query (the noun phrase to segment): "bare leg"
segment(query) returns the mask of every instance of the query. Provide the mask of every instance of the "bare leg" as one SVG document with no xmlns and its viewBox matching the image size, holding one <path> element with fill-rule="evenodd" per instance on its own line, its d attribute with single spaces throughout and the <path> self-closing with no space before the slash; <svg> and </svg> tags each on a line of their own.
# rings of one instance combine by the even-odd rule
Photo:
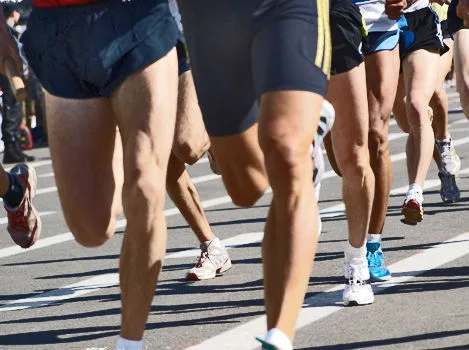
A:
<svg viewBox="0 0 469 350">
<path fill-rule="evenodd" d="M 462 29 L 455 33 L 454 58 L 458 89 L 460 96 L 461 105 L 466 116 L 469 120 L 469 29 Z"/>
<path fill-rule="evenodd" d="M 210 148 L 210 141 L 203 122 L 202 115 L 198 102 L 191 71 L 187 71 L 178 77 L 178 98 L 177 113 L 174 140 L 172 151 L 177 157 L 185 163 L 191 165 L 201 158 L 205 152 Z"/>
<path fill-rule="evenodd" d="M 46 102 L 50 152 L 61 204 L 65 218 L 70 229 L 79 243 L 86 246 L 97 246 L 102 244 L 114 234 L 116 217 L 121 213 L 122 166 L 113 160 L 121 157 L 120 142 L 116 140 L 115 116 L 107 99 L 96 99 L 78 100 L 61 98 L 46 94 Z"/>
<path fill-rule="evenodd" d="M 268 329 L 279 328 L 292 340 L 294 336 L 296 320 L 303 301 L 312 267 L 312 263 L 317 245 L 317 222 L 318 208 L 314 195 L 312 179 L 312 165 L 309 148 L 316 131 L 323 97 L 313 93 L 293 91 L 280 91 L 263 94 L 261 98 L 259 137 L 261 146 L 264 152 L 267 172 L 273 191 L 273 198 L 266 224 L 263 247 L 265 301 Z"/>
<path fill-rule="evenodd" d="M 431 120 L 429 116 L 428 104 L 437 84 L 438 78 L 438 63 L 439 57 L 437 53 L 424 50 L 418 50 L 411 53 L 404 59 L 403 66 L 404 78 L 406 89 L 406 111 L 407 117 L 410 127 L 410 134 L 408 140 L 407 154 L 409 159 L 408 166 L 409 184 L 418 184 L 422 189 L 432 157 L 434 145 L 433 131 L 431 127 Z M 425 66 L 422 66 L 421 62 L 426 62 Z"/>
<path fill-rule="evenodd" d="M 389 151 L 388 133 L 389 127 L 389 120 L 397 88 L 397 78 L 399 70 L 399 57 L 398 46 L 392 51 L 381 51 L 366 57 L 366 64 L 368 95 L 368 103 L 370 122 L 369 145 L 370 157 L 370 161 L 375 177 L 375 192 L 371 217 L 369 232 L 373 234 L 380 234 L 383 228 L 387 212 L 389 197 L 392 181 L 392 168 Z"/>
<path fill-rule="evenodd" d="M 336 117 L 332 132 L 332 141 L 339 169 L 343 176 L 343 196 L 347 211 L 347 218 L 349 230 L 349 243 L 356 248 L 362 247 L 367 236 L 374 191 L 374 176 L 369 162 L 368 141 L 368 128 L 369 120 L 366 99 L 367 98 L 364 63 L 348 72 L 332 76 L 328 90 L 327 98 L 333 105 L 336 112 Z"/>
<path fill-rule="evenodd" d="M 174 48 L 164 57 L 140 71 L 135 72 L 122 83 L 111 96 L 112 107 L 116 115 L 122 139 L 124 167 L 123 207 L 127 220 L 127 225 L 122 248 L 119 268 L 122 305 L 121 337 L 131 340 L 138 340 L 142 338 L 166 248 L 166 228 L 165 219 L 163 215 L 167 166 L 173 141 L 176 112 L 177 86 L 177 67 L 176 52 Z"/>
<path fill-rule="evenodd" d="M 184 163 L 173 154 L 171 154 L 168 165 L 168 171 L 166 183 L 167 191 L 170 197 L 190 226 L 196 235 L 200 243 L 210 241 L 215 238 L 204 211 L 201 205 L 198 193 L 189 176 L 185 168 Z"/>
</svg>

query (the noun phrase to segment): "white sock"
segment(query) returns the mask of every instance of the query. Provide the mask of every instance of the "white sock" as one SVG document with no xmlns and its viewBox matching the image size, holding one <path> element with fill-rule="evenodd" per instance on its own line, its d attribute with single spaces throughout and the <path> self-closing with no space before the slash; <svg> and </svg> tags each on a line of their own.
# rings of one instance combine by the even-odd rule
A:
<svg viewBox="0 0 469 350">
<path fill-rule="evenodd" d="M 116 350 L 142 350 L 143 348 L 143 342 L 142 340 L 136 341 L 130 340 L 120 337 L 119 337 L 116 348 Z"/>
<path fill-rule="evenodd" d="M 287 335 L 279 329 L 275 328 L 273 328 L 268 331 L 264 339 L 267 342 L 272 345 L 273 345 L 282 350 L 293 350 L 293 347 L 291 342 Z"/>
<path fill-rule="evenodd" d="M 347 240 L 347 243 L 345 249 L 345 257 L 348 262 L 354 258 L 366 259 L 366 252 L 367 252 L 366 248 L 366 244 L 363 244 L 360 248 L 356 248 L 351 245 Z"/>
<path fill-rule="evenodd" d="M 423 190 L 421 186 L 415 183 L 414 183 L 410 185 L 409 184 L 408 192 L 415 191 L 420 193 L 421 195 L 423 192 Z"/>
<path fill-rule="evenodd" d="M 367 237 L 367 242 L 381 242 L 381 234 L 368 234 Z"/>
</svg>

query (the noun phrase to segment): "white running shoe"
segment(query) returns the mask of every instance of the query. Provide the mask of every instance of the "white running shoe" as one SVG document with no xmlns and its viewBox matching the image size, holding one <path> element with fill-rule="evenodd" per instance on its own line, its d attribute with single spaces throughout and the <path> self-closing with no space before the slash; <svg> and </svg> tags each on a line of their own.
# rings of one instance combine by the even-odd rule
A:
<svg viewBox="0 0 469 350">
<path fill-rule="evenodd" d="M 322 104 L 318 126 L 317 135 L 316 133 L 315 141 L 317 145 L 321 145 L 326 134 L 332 129 L 335 119 L 335 112 L 334 108 L 331 103 L 326 100 L 324 100 Z"/>
<path fill-rule="evenodd" d="M 370 276 L 366 257 L 362 258 L 353 258 L 347 262 L 347 256 L 344 266 L 344 274 L 346 281 L 343 293 L 343 301 L 345 306 L 354 306 L 370 304 L 374 302 L 374 296 L 370 281 Z"/>
<path fill-rule="evenodd" d="M 435 140 L 435 146 L 439 154 L 441 163 L 439 168 L 440 172 L 444 173 L 444 174 L 457 176 L 460 170 L 461 166 L 461 161 L 455 150 L 451 136 L 446 140 Z"/>
<path fill-rule="evenodd" d="M 208 241 L 200 244 L 201 254 L 197 259 L 196 265 L 188 271 L 186 278 L 189 280 L 203 280 L 215 278 L 217 274 L 222 273 L 228 270 L 232 267 L 231 261 L 227 251 L 218 238 L 214 238 L 212 241 Z"/>
</svg>

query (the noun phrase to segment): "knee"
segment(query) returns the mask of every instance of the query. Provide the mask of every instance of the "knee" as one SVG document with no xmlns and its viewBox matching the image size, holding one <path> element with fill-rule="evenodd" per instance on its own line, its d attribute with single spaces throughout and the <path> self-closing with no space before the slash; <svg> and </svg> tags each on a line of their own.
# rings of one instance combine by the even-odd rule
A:
<svg viewBox="0 0 469 350">
<path fill-rule="evenodd" d="M 257 173 L 257 171 L 243 170 L 240 172 L 233 171 L 228 175 L 223 174 L 223 180 L 228 193 L 234 205 L 242 207 L 252 207 L 264 194 L 268 186 L 267 179 L 263 173 Z"/>
<path fill-rule="evenodd" d="M 340 168 L 344 178 L 363 178 L 370 169 L 369 156 L 367 147 L 363 145 L 357 145 L 350 148 L 340 159 Z"/>
<path fill-rule="evenodd" d="M 266 168 L 272 187 L 275 187 L 277 184 L 285 188 L 295 184 L 301 177 L 301 171 L 307 159 L 311 159 L 309 153 L 310 142 L 294 137 L 294 135 L 267 135 L 263 134 L 260 139 L 260 145 L 264 152 Z"/>
<path fill-rule="evenodd" d="M 80 245 L 87 247 L 98 247 L 102 245 L 114 235 L 116 218 L 110 215 L 110 213 L 106 213 L 95 210 L 87 214 L 86 218 L 71 217 L 71 216 L 66 217 L 67 224 L 75 239 Z"/>
<path fill-rule="evenodd" d="M 191 143 L 186 140 L 182 140 L 178 141 L 173 144 L 173 152 L 180 160 L 189 165 L 193 165 L 195 163 L 207 152 L 210 147 L 210 141 L 208 136 L 203 138 L 203 142 L 201 142 L 197 145 Z"/>
<path fill-rule="evenodd" d="M 407 102 L 407 106 L 406 110 L 409 123 L 412 129 L 412 125 L 422 125 L 431 123 L 433 113 L 431 113 L 429 108 L 428 103 L 423 103 L 421 99 L 415 98 L 409 98 Z"/>
<path fill-rule="evenodd" d="M 373 160 L 380 159 L 386 156 L 389 152 L 389 145 L 388 136 L 384 129 L 380 128 L 375 128 L 371 127 L 369 133 L 369 137 L 368 141 L 370 158 Z"/>
</svg>

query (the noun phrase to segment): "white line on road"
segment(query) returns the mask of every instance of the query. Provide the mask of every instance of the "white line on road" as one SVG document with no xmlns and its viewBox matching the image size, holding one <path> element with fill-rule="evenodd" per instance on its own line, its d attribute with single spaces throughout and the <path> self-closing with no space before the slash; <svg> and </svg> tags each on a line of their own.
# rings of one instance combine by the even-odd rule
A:
<svg viewBox="0 0 469 350">
<path fill-rule="evenodd" d="M 428 271 L 455 260 L 465 255 L 469 254 L 469 232 L 466 232 L 426 250 L 420 253 L 415 254 L 388 267 L 393 271 L 394 276 L 392 282 L 375 285 L 374 289 L 375 293 L 380 293 L 387 289 L 416 277 Z M 261 316 L 223 333 L 204 341 L 198 345 L 187 348 L 187 350 L 217 350 L 221 349 L 228 350 L 237 350 L 241 349 L 248 350 L 255 349 L 261 346 L 253 339 L 256 335 L 261 337 L 265 334 L 266 328 L 265 316 Z M 306 300 L 304 306 L 301 310 L 297 323 L 297 329 L 315 322 L 336 312 L 345 309 L 340 302 L 343 286 L 337 286 L 316 295 Z"/>
<path fill-rule="evenodd" d="M 0 306 L 0 311 L 11 311 L 39 307 L 91 293 L 110 286 L 114 286 L 118 284 L 118 273 L 104 275 L 102 283 L 97 278 L 98 276 L 70 285 L 59 288 L 46 293 L 15 301 Z M 263 236 L 263 232 L 255 232 L 251 233 L 243 233 L 226 239 L 222 241 L 228 249 L 241 246 L 252 243 L 260 242 Z M 335 217 L 345 215 L 345 205 L 341 203 L 319 211 L 322 219 Z M 165 260 L 193 257 L 200 255 L 200 249 L 188 249 L 182 251 L 166 255 Z M 70 233 L 59 235 L 38 241 L 36 244 L 50 245 L 60 243 L 74 238 Z M 229 195 L 204 202 L 203 207 L 205 208 L 225 203 L 231 201 Z M 440 180 L 432 179 L 425 181 L 424 190 L 440 186 Z M 408 186 L 402 186 L 391 191 L 392 195 L 402 194 L 406 193 Z M 176 207 L 165 211 L 165 216 L 177 215 L 178 211 Z M 117 227 L 125 227 L 126 220 L 119 220 Z M 460 174 L 469 174 L 469 167 L 460 171 Z M 2 253 L 6 248 L 0 251 L 0 257 L 6 256 Z M 31 248 L 42 248 L 43 246 L 36 247 L 36 245 Z M 11 247 L 14 253 L 16 247 Z"/>
</svg>

